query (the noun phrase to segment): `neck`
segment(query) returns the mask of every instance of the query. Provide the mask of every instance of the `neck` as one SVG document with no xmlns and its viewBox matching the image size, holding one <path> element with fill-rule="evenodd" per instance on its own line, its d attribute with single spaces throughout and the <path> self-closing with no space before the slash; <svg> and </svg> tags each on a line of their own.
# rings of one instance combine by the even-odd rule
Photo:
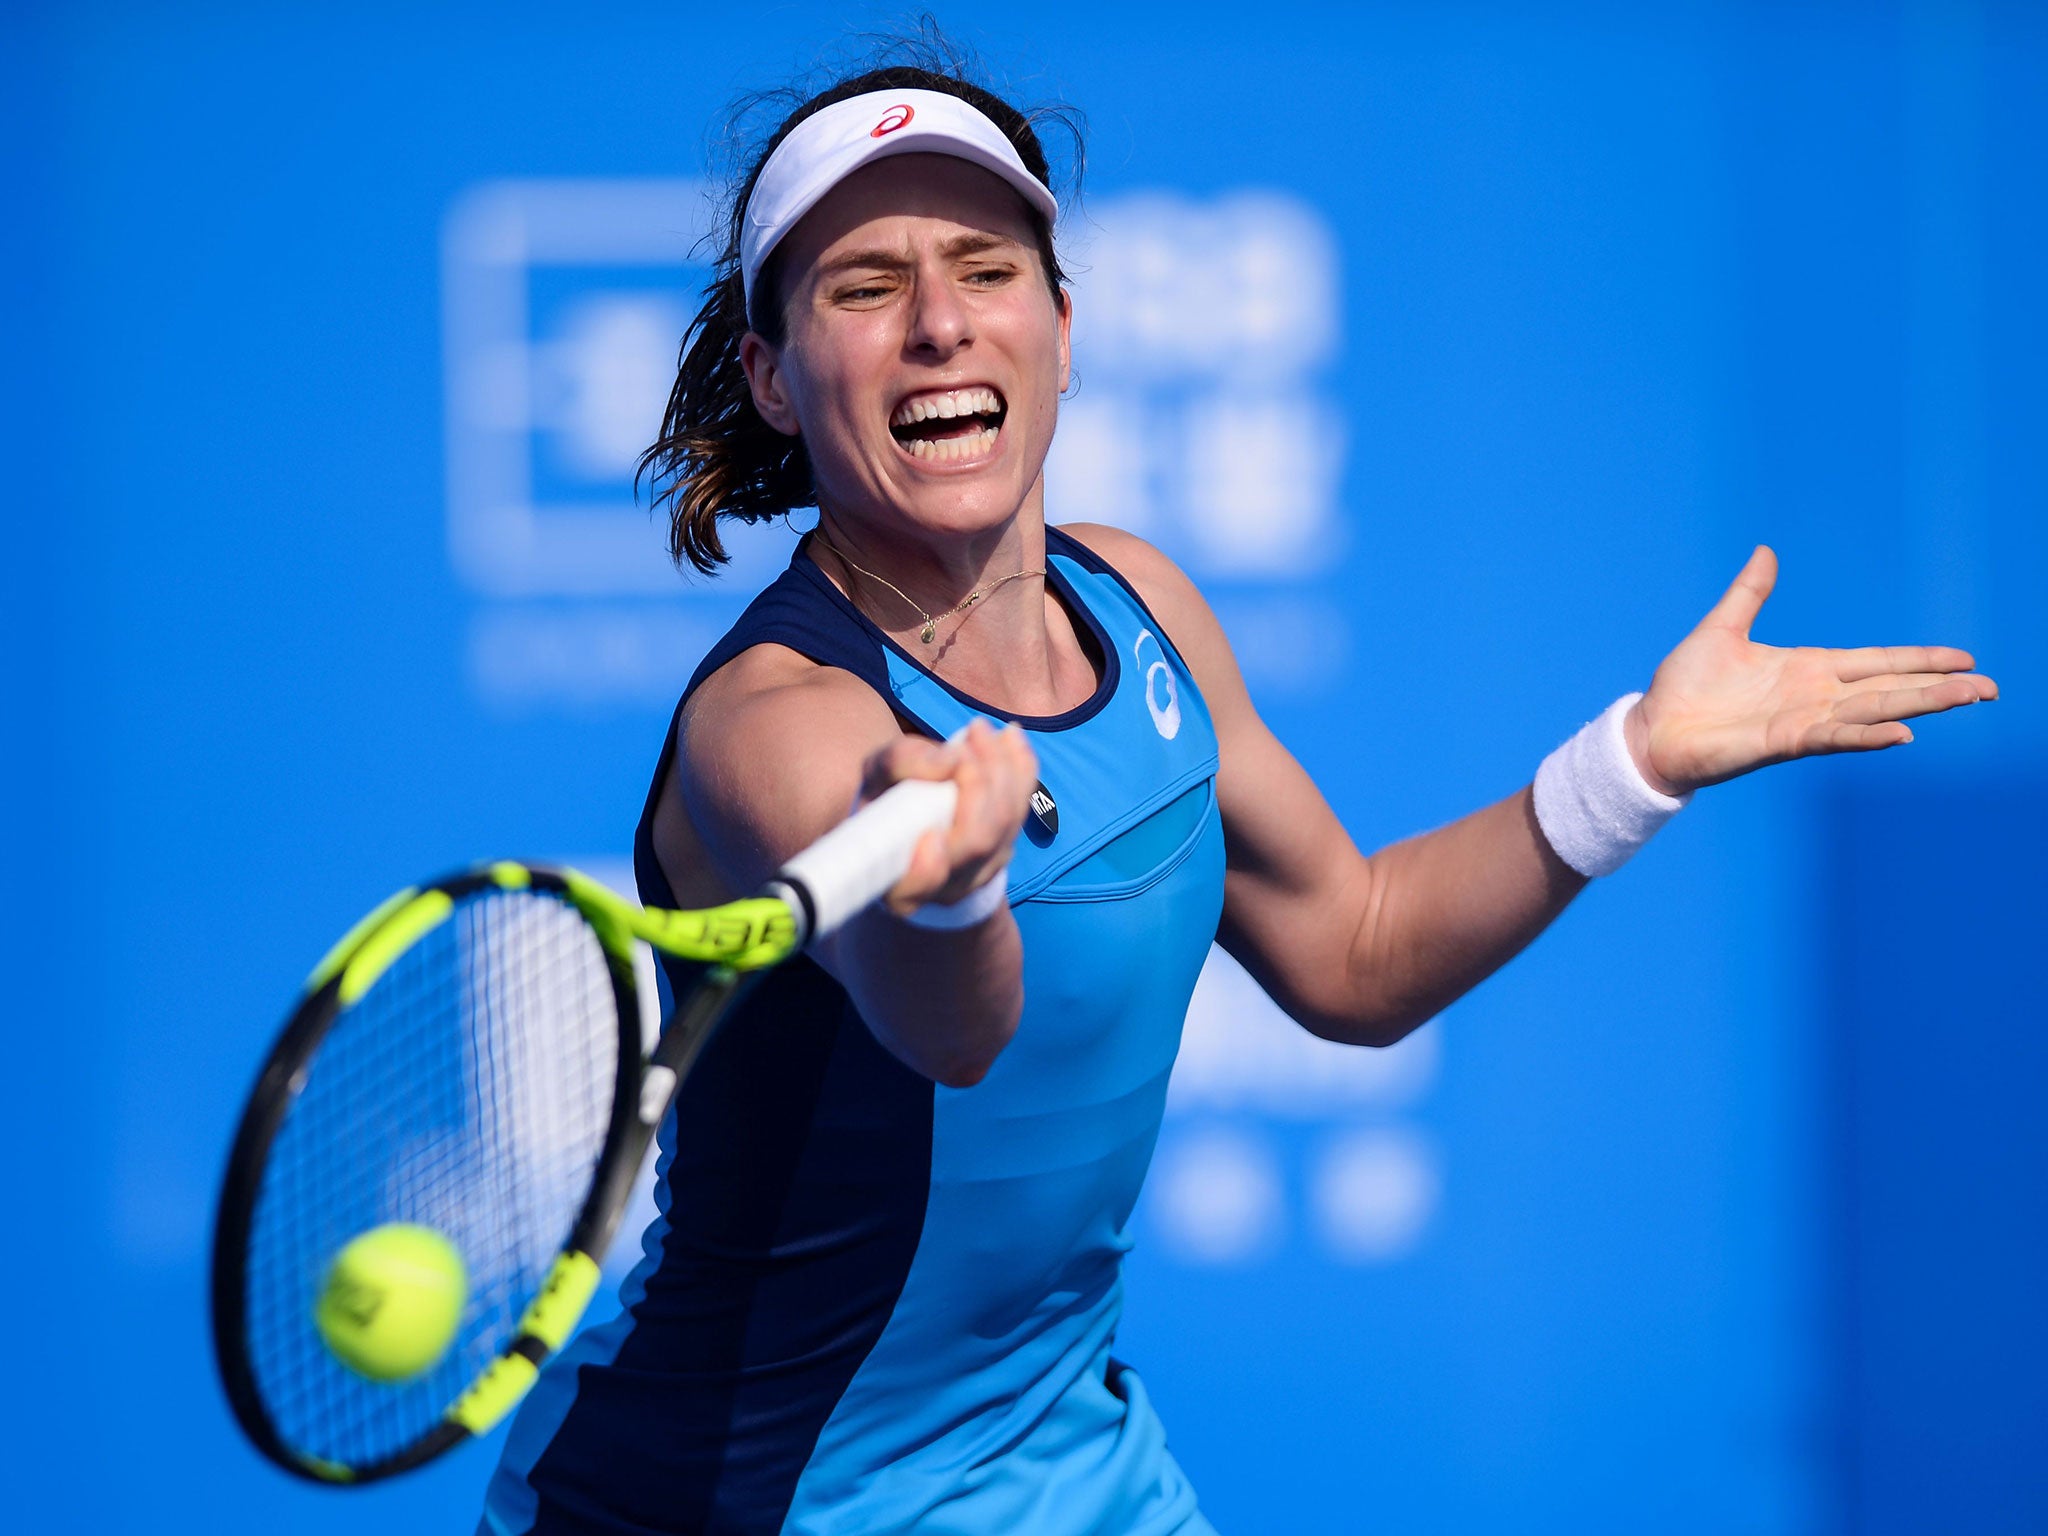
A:
<svg viewBox="0 0 2048 1536">
<path fill-rule="evenodd" d="M 923 622 L 908 605 L 931 614 L 942 613 L 995 581 L 1044 567 L 1045 536 L 1042 522 L 1023 513 L 994 528 L 956 534 L 849 516 L 829 508 L 821 508 L 816 541 L 835 565 L 834 577 L 851 568 L 854 583 L 866 589 L 852 595 L 862 610 L 891 633 L 915 628 Z"/>
<path fill-rule="evenodd" d="M 1048 593 L 1042 499 L 1035 493 L 1013 518 L 996 527 L 957 534 L 859 516 L 821 505 L 818 534 L 807 546 L 811 557 L 858 608 L 908 653 L 965 692 L 1015 714 L 1046 716 L 1074 707 L 1093 691 L 1095 675 L 1064 608 Z M 921 639 L 929 621 L 934 639 Z M 949 613 L 972 597 L 971 606 Z"/>
</svg>

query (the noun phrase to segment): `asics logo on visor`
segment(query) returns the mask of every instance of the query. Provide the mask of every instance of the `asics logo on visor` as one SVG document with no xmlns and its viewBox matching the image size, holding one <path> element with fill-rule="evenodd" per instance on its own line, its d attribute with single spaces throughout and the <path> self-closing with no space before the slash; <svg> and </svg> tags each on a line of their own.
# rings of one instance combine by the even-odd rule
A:
<svg viewBox="0 0 2048 1536">
<path fill-rule="evenodd" d="M 870 137 L 878 139 L 908 124 L 915 115 L 913 107 L 907 104 L 897 104 L 890 109 L 870 132 Z"/>
</svg>

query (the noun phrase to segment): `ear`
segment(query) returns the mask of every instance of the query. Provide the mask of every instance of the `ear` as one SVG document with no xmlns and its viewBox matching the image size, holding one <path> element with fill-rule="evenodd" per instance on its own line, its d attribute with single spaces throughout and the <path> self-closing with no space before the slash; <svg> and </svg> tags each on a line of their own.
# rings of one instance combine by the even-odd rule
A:
<svg viewBox="0 0 2048 1536">
<path fill-rule="evenodd" d="M 1072 365 L 1071 352 L 1071 325 L 1073 306 L 1071 290 L 1063 286 L 1059 291 L 1057 314 L 1058 338 L 1057 349 L 1059 373 L 1058 393 L 1063 398 L 1071 386 Z"/>
<path fill-rule="evenodd" d="M 750 331 L 740 341 L 739 358 L 758 413 L 771 428 L 787 436 L 800 436 L 798 420 L 788 389 L 788 377 L 781 364 L 781 349 L 769 343 L 757 333 Z"/>
</svg>

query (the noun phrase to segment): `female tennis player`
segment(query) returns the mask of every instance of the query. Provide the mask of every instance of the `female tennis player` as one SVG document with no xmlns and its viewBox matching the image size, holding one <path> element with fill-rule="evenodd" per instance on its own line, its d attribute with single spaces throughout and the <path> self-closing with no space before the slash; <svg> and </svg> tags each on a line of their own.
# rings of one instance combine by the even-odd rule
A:
<svg viewBox="0 0 2048 1536">
<path fill-rule="evenodd" d="M 1365 856 L 1253 708 L 1225 638 L 1200 594 L 1162 554 L 1117 529 L 1047 525 L 1042 471 L 1068 376 L 1070 306 L 1053 240 L 1057 206 L 1034 127 L 1010 104 L 942 71 L 896 67 L 847 80 L 791 113 L 740 187 L 728 249 L 690 336 L 653 465 L 667 489 L 675 554 L 707 570 L 723 557 L 716 522 L 818 506 L 818 528 L 691 678 L 661 757 L 636 844 L 642 897 L 663 907 L 708 905 L 751 891 L 863 797 L 904 776 L 955 780 L 958 812 L 882 905 L 761 983 L 710 1044 L 662 1132 L 661 1207 L 617 1321 L 586 1334 L 551 1365 L 519 1416 L 489 1495 L 484 1529 L 504 1533 L 1202 1533 L 1210 1530 L 1137 1375 L 1113 1357 L 1123 1255 L 1192 988 L 1212 941 L 1225 945 L 1301 1025 L 1331 1040 L 1383 1046 L 1427 1020 L 1519 952 L 1596 876 L 1616 869 L 1696 789 L 1795 756 L 1888 748 L 1912 739 L 1905 720 L 1996 696 L 1953 648 L 1775 649 L 1747 635 L 1776 573 L 1763 548 L 1640 695 L 1621 700 L 1542 763 L 1531 786 L 1443 828 Z"/>
</svg>

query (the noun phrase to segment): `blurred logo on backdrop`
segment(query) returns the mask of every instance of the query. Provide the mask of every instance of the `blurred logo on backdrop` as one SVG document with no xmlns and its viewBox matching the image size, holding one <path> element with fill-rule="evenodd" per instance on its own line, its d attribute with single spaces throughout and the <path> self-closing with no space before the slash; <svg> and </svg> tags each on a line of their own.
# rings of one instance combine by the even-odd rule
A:
<svg viewBox="0 0 2048 1536">
<path fill-rule="evenodd" d="M 661 709 L 773 567 L 761 540 L 739 539 L 740 568 L 719 584 L 684 582 L 666 559 L 662 533 L 632 490 L 637 459 L 656 434 L 675 372 L 678 344 L 708 273 L 698 250 L 714 216 L 710 190 L 695 180 L 621 179 L 508 179 L 472 187 L 448 211 L 442 239 L 448 546 L 456 574 L 477 599 L 468 628 L 468 677 L 481 704 L 505 712 Z"/>
<path fill-rule="evenodd" d="M 710 188 L 691 179 L 530 179 L 492 181 L 468 190 L 449 210 L 443 236 L 448 540 L 455 571 L 477 599 L 469 634 L 469 679 L 481 703 L 510 710 L 666 707 L 700 655 L 786 558 L 793 535 L 781 525 L 731 531 L 735 562 L 713 582 L 679 576 L 665 557 L 662 531 L 633 494 L 633 469 L 661 423 L 683 330 L 699 304 L 715 207 Z M 1100 199 L 1067 237 L 1075 268 L 1077 389 L 1063 407 L 1047 475 L 1052 519 L 1116 523 L 1161 544 L 1210 592 L 1255 687 L 1271 694 L 1311 694 L 1333 682 L 1345 660 L 1350 629 L 1329 579 L 1347 551 L 1341 496 L 1347 430 L 1328 381 L 1341 353 L 1339 258 L 1332 231 L 1316 209 L 1289 194 L 1249 190 L 1201 200 L 1157 191 Z"/>
<path fill-rule="evenodd" d="M 443 232 L 448 545 L 455 572 L 473 597 L 466 672 L 479 703 L 506 714 L 667 713 L 696 662 L 787 558 L 795 532 L 784 524 L 730 530 L 733 564 L 714 581 L 679 576 L 666 557 L 662 530 L 633 496 L 634 467 L 660 426 L 684 329 L 700 302 L 716 208 L 710 187 L 690 179 L 530 179 L 489 181 L 452 205 Z M 1325 217 L 1292 194 L 1245 189 L 1203 199 L 1159 190 L 1100 198 L 1063 237 L 1076 291 L 1076 388 L 1064 403 L 1046 476 L 1051 519 L 1114 523 L 1158 543 L 1198 580 L 1219 613 L 1256 692 L 1311 701 L 1336 689 L 1348 656 L 1349 626 L 1336 581 L 1350 550 L 1342 496 L 1347 430 L 1330 383 L 1343 351 L 1339 249 Z M 1243 971 L 1216 951 L 1198 987 L 1141 1224 L 1173 1257 L 1200 1266 L 1253 1264 L 1300 1240 L 1339 1262 L 1381 1263 L 1409 1253 L 1429 1229 L 1442 1184 L 1434 1142 L 1403 1116 L 1435 1083 L 1441 1035 L 1432 1030 L 1381 1052 L 1319 1042 L 1286 1020 Z M 1179 728 L 1178 699 L 1147 693 L 1162 735 Z"/>
<path fill-rule="evenodd" d="M 1362 1049 L 1318 1039 L 1288 1019 L 1241 966 L 1219 949 L 1212 949 L 1195 991 L 1169 1090 L 1167 1119 L 1141 1208 L 1144 1233 L 1184 1263 L 1237 1266 L 1258 1263 L 1295 1244 L 1345 1264 L 1381 1264 L 1407 1256 L 1425 1239 L 1439 1206 L 1443 1176 L 1435 1138 L 1404 1115 L 1421 1104 L 1438 1081 L 1443 1037 L 1441 1023 L 1385 1049 Z"/>
<path fill-rule="evenodd" d="M 1068 256 L 1074 269 L 1076 389 L 1063 405 L 1047 471 L 1049 513 L 1054 521 L 1097 521 L 1124 527 L 1161 546 L 1189 571 L 1212 599 L 1255 689 L 1271 693 L 1311 694 L 1335 681 L 1349 648 L 1347 616 L 1327 583 L 1348 552 L 1341 496 L 1348 432 L 1329 382 L 1343 347 L 1338 248 L 1326 218 L 1296 196 L 1268 191 L 1242 191 L 1202 200 L 1164 191 L 1130 194 L 1087 205 L 1083 228 L 1068 231 Z"/>
</svg>

